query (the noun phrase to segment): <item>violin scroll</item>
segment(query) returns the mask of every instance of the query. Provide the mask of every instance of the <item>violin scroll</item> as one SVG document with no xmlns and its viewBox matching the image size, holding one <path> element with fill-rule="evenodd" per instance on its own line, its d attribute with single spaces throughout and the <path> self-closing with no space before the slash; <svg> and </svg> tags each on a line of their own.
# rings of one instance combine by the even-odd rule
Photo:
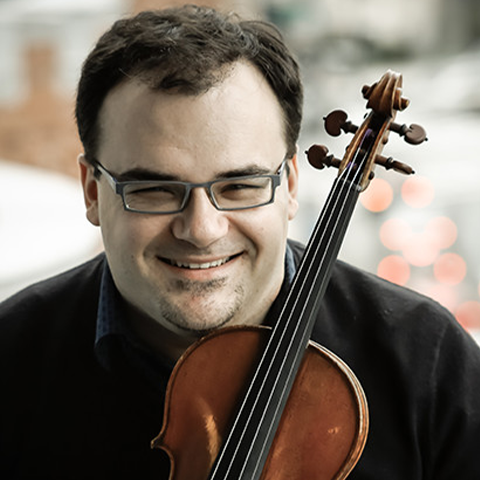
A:
<svg viewBox="0 0 480 480">
<path fill-rule="evenodd" d="M 394 117 L 396 111 L 402 111 L 408 107 L 410 100 L 402 96 L 402 86 L 403 80 L 401 74 L 388 70 L 379 81 L 370 86 L 366 85 L 362 88 L 363 97 L 368 100 L 367 107 L 380 114 L 392 117 Z"/>
<path fill-rule="evenodd" d="M 402 95 L 402 75 L 388 70 L 377 83 L 362 88 L 362 93 L 367 102 L 367 106 L 371 111 L 360 126 L 356 126 L 349 120 L 346 112 L 342 110 L 334 110 L 324 118 L 325 129 L 328 134 L 335 137 L 342 133 L 351 133 L 355 136 L 347 148 L 343 160 L 336 158 L 328 152 L 328 147 L 321 145 L 313 145 L 305 152 L 309 161 L 314 168 L 334 167 L 338 168 L 341 174 L 346 170 L 354 171 L 350 178 L 363 190 L 367 187 L 369 182 L 374 176 L 373 170 L 375 165 L 380 165 L 388 170 L 392 169 L 400 173 L 409 175 L 414 173 L 412 167 L 387 156 L 381 154 L 383 148 L 388 141 L 390 132 L 396 133 L 411 145 L 418 145 L 424 142 L 427 138 L 425 130 L 418 124 L 405 125 L 394 122 L 397 111 L 402 111 L 409 105 L 410 101 Z"/>
</svg>

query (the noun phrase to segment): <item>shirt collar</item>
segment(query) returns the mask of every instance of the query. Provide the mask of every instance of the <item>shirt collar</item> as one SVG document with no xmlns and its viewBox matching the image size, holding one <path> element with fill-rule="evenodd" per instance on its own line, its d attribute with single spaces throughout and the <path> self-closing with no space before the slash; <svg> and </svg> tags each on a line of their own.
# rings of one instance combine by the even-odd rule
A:
<svg viewBox="0 0 480 480">
<path fill-rule="evenodd" d="M 285 281 L 289 287 L 293 281 L 296 272 L 296 268 L 293 251 L 288 242 L 286 246 L 285 261 Z"/>
<path fill-rule="evenodd" d="M 166 388 L 168 379 L 175 363 L 166 358 L 159 358 L 150 351 L 137 337 L 133 331 L 129 328 L 125 314 L 125 303 L 115 285 L 107 262 L 105 262 L 100 287 L 100 295 L 97 316 L 97 323 L 95 345 L 95 353 L 100 364 L 109 372 L 117 371 L 124 372 L 125 367 L 132 368 L 146 379 L 154 389 L 164 392 Z"/>
<path fill-rule="evenodd" d="M 114 283 L 108 263 L 109 262 L 105 262 L 100 287 L 100 296 L 97 316 L 96 343 L 104 337 L 111 334 L 128 335 L 125 317 L 120 307 L 121 301 L 120 295 Z"/>
</svg>

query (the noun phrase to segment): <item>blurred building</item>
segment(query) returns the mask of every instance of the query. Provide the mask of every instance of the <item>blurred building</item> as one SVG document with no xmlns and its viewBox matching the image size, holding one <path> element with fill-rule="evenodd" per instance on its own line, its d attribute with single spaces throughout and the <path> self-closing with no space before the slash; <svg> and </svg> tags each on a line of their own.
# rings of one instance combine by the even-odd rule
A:
<svg viewBox="0 0 480 480">
<path fill-rule="evenodd" d="M 81 2 L 70 0 L 0 0 L 0 153 L 0 157 L 42 166 L 72 174 L 76 172 L 74 159 L 80 148 L 73 122 L 73 98 L 80 65 L 94 41 L 113 19 L 125 13 L 148 8 L 159 8 L 185 2 L 176 0 L 86 0 Z M 232 8 L 269 18 L 280 26 L 307 65 L 313 61 L 353 63 L 357 64 L 375 56 L 418 56 L 427 53 L 435 54 L 462 49 L 478 36 L 480 29 L 479 1 L 471 0 L 452 2 L 445 0 L 407 0 L 387 2 L 379 0 L 296 0 L 206 0 L 201 3 L 228 9 Z"/>
<path fill-rule="evenodd" d="M 403 72 L 406 92 L 413 103 L 398 121 L 423 124 L 429 135 L 428 145 L 413 149 L 396 140 L 389 142 L 389 154 L 416 167 L 418 182 L 379 172 L 375 186 L 359 205 L 341 254 L 347 260 L 391 280 L 428 294 L 446 306 L 472 331 L 480 331 L 480 254 L 475 240 L 480 234 L 478 215 L 480 208 L 480 139 L 480 2 L 476 0 L 299 0 L 205 0 L 200 3 L 269 19 L 278 25 L 297 54 L 303 70 L 306 88 L 305 120 L 299 150 L 304 151 L 313 143 L 325 143 L 339 157 L 349 138 L 330 139 L 322 131 L 321 117 L 336 107 L 346 109 L 354 122 L 361 122 L 365 105 L 360 93 L 362 84 L 377 80 L 388 67 Z M 185 2 L 174 0 L 0 0 L 0 160 L 35 166 L 77 178 L 76 157 L 81 150 L 73 117 L 75 90 L 82 62 L 98 37 L 115 19 L 125 14 L 149 8 L 160 8 Z M 292 226 L 292 235 L 306 241 L 335 173 L 313 173 L 302 157 L 301 211 Z M 10 233 L 0 217 L 1 235 Z M 57 241 L 65 243 L 62 232 L 55 230 Z"/>
</svg>

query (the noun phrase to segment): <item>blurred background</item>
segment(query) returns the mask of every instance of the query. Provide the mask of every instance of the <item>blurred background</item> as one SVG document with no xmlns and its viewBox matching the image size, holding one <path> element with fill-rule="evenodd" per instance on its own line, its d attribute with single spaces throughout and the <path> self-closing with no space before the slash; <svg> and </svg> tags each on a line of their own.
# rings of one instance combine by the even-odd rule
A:
<svg viewBox="0 0 480 480">
<path fill-rule="evenodd" d="M 377 168 L 375 178 L 362 196 L 339 257 L 397 283 L 429 295 L 448 308 L 468 331 L 480 342 L 480 251 L 476 238 L 480 237 L 480 0 L 250 0 L 219 0 L 197 2 L 270 20 L 279 26 L 302 66 L 306 90 L 305 119 L 300 142 L 301 210 L 292 224 L 291 236 L 306 242 L 337 172 L 333 169 L 313 170 L 302 153 L 315 143 L 325 144 L 340 159 L 351 136 L 330 137 L 324 132 L 322 117 L 335 109 L 344 109 L 353 123 L 361 124 L 366 109 L 360 87 L 377 81 L 388 68 L 403 74 L 403 94 L 411 100 L 410 108 L 397 115 L 397 123 L 418 123 L 428 131 L 428 141 L 414 148 L 393 134 L 383 153 L 412 166 L 417 174 L 407 177 Z M 100 234 L 85 218 L 76 160 L 82 149 L 77 137 L 73 114 L 75 91 L 81 64 L 99 35 L 117 18 L 146 8 L 160 8 L 185 2 L 149 0 L 0 0 L 0 300 L 31 282 L 51 275 L 91 257 L 102 250 Z"/>
</svg>

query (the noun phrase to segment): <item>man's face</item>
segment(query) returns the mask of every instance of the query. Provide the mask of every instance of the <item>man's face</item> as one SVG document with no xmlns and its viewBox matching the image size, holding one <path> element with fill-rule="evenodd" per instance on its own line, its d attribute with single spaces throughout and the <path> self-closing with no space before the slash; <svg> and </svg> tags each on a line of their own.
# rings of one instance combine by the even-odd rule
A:
<svg viewBox="0 0 480 480">
<path fill-rule="evenodd" d="M 124 210 L 121 197 L 115 194 L 103 175 L 96 181 L 91 168 L 82 163 L 82 178 L 89 221 L 101 227 L 108 262 L 117 288 L 134 309 L 176 335 L 193 337 L 224 325 L 260 324 L 281 287 L 284 271 L 284 257 L 288 222 L 296 213 L 297 166 L 295 158 L 288 162 L 290 174 L 284 173 L 273 204 L 240 211 L 217 211 L 203 188 L 194 188 L 186 209 L 180 213 L 161 215 L 132 213 Z M 257 171 L 276 172 L 286 154 L 283 113 L 271 89 L 255 68 L 239 62 L 222 83 L 198 97 L 153 91 L 141 83 L 130 80 L 118 86 L 107 96 L 100 115 L 101 140 L 97 159 L 118 179 L 141 179 L 165 177 L 188 182 L 206 182 L 233 174 L 242 175 Z"/>
</svg>

